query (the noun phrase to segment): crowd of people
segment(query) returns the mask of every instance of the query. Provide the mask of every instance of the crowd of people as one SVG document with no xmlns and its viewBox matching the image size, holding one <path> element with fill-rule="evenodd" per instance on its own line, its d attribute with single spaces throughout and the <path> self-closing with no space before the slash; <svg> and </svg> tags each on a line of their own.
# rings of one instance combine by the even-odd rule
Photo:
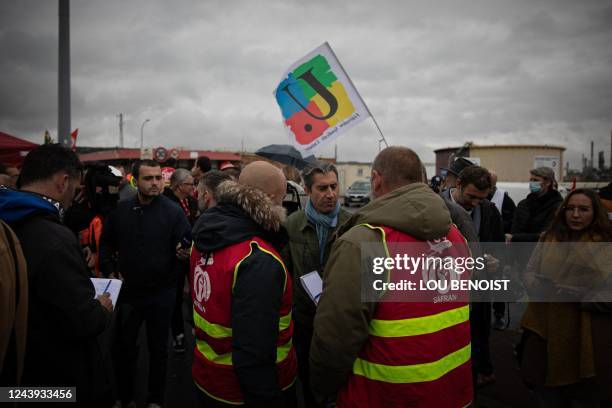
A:
<svg viewBox="0 0 612 408">
<path fill-rule="evenodd" d="M 390 301 L 386 292 L 374 300 L 364 299 L 363 276 L 364 251 L 377 256 L 396 256 L 400 243 L 444 242 L 439 257 L 484 256 L 486 276 L 501 276 L 513 267 L 519 270 L 527 294 L 544 281 L 575 288 L 581 283 L 610 288 L 612 274 L 608 253 L 550 250 L 550 243 L 609 243 L 612 239 L 610 218 L 611 186 L 598 192 L 579 188 L 561 196 L 552 168 L 528 169 L 530 194 L 517 204 L 497 184 L 497 174 L 464 158 L 456 158 L 430 186 L 420 157 L 408 147 L 387 147 L 374 158 L 371 172 L 372 202 L 352 214 L 341 206 L 337 168 L 326 162 L 312 163 L 300 173 L 262 161 L 214 169 L 210 159 L 201 156 L 192 169 L 175 168 L 166 186 L 159 162 L 141 159 L 129 169 L 98 164 L 82 165 L 75 153 L 54 143 L 36 148 L 26 156 L 21 169 L 0 166 L 0 265 L 2 269 L 2 318 L 0 322 L 1 386 L 71 386 L 77 389 L 76 407 L 136 407 L 135 380 L 147 377 L 147 408 L 173 404 L 165 399 L 169 352 L 193 354 L 192 371 L 195 399 L 200 407 L 453 407 L 478 406 L 478 390 L 497 382 L 489 345 L 491 330 L 508 328 L 508 304 L 493 298 L 445 302 Z M 520 322 L 522 337 L 516 348 L 522 381 L 534 392 L 541 407 L 606 407 L 612 403 L 612 296 L 574 290 L 572 302 L 529 302 Z M 121 279 L 123 285 L 116 305 L 107 293 L 96 294 L 90 277 Z M 302 187 L 307 199 L 304 208 L 282 207 L 289 186 Z M 144 325 L 148 354 L 148 373 L 138 371 L 139 339 Z M 314 272 L 322 279 L 321 296 L 314 298 L 302 279 Z M 512 260 L 499 248 L 529 241 Z M 187 348 L 190 335 L 196 338 L 192 351 Z M 183 304 L 189 303 L 190 314 L 183 314 Z"/>
</svg>

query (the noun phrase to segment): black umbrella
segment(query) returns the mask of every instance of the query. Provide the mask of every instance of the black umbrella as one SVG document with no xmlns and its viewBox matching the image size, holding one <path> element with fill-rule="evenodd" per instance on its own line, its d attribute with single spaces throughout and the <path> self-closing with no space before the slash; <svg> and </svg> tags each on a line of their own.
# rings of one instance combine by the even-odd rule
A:
<svg viewBox="0 0 612 408">
<path fill-rule="evenodd" d="M 314 154 L 304 158 L 297 149 L 290 145 L 272 144 L 263 147 L 257 150 L 255 154 L 277 162 L 293 166 L 300 170 L 304 169 L 305 167 L 317 163 Z"/>
</svg>

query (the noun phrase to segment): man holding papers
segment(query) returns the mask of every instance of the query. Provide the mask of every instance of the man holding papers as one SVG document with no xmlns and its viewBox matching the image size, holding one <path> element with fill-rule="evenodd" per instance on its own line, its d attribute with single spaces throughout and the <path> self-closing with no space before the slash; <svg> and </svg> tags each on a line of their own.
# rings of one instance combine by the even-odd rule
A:
<svg viewBox="0 0 612 408">
<path fill-rule="evenodd" d="M 29 290 L 27 346 L 21 386 L 51 386 L 76 387 L 76 406 L 93 407 L 112 405 L 109 373 L 105 371 L 104 357 L 109 354 L 101 349 L 97 338 L 110 324 L 113 305 L 106 294 L 94 299 L 95 291 L 89 277 L 89 270 L 86 264 L 77 238 L 62 222 L 64 211 L 70 207 L 81 178 L 81 165 L 75 153 L 56 144 L 47 144 L 32 150 L 25 159 L 20 178 L 20 190 L 0 189 L 0 217 L 11 226 L 20 240 L 27 266 Z"/>
<path fill-rule="evenodd" d="M 303 281 L 316 283 L 311 272 L 322 276 L 325 264 L 329 255 L 335 232 L 339 226 L 349 218 L 350 214 L 339 205 L 338 198 L 338 175 L 335 166 L 327 163 L 321 163 L 305 169 L 303 173 L 306 193 L 310 196 L 305 210 L 296 211 L 288 217 L 286 226 L 289 236 L 289 244 L 285 249 L 284 256 L 295 280 L 294 291 L 294 310 L 295 332 L 294 338 L 298 359 L 299 376 L 304 388 L 305 402 L 307 406 L 313 406 L 315 402 L 310 391 L 309 382 L 309 351 L 312 334 L 313 322 L 316 309 L 315 302 L 310 298 L 317 296 L 304 287 Z"/>
</svg>

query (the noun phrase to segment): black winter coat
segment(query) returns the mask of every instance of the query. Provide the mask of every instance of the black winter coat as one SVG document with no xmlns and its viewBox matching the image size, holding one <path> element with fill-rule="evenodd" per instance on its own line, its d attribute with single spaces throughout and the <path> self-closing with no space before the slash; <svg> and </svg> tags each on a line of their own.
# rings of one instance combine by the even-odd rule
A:
<svg viewBox="0 0 612 408">
<path fill-rule="evenodd" d="M 187 196 L 187 205 L 189 213 L 190 214 L 186 214 L 186 215 L 191 226 L 194 225 L 198 215 L 198 204 L 196 199 L 191 196 Z M 164 197 L 165 196 L 183 208 L 180 200 L 169 187 L 166 187 L 163 192 Z"/>
<path fill-rule="evenodd" d="M 494 204 L 486 199 L 480 202 L 481 216 L 480 230 L 478 232 L 480 243 L 495 242 L 505 242 L 505 238 L 503 221 L 501 215 Z"/>
<path fill-rule="evenodd" d="M 190 226 L 182 208 L 161 194 L 148 205 L 141 205 L 138 196 L 119 202 L 116 210 L 105 219 L 100 248 L 101 258 L 100 268 L 106 277 L 111 271 L 112 265 L 105 261 L 110 259 L 109 254 L 117 253 L 118 261 L 118 270 L 123 276 L 122 296 L 129 297 L 165 288 L 175 287 L 177 279 L 177 269 L 176 246 L 182 239 L 190 234 Z"/>
<path fill-rule="evenodd" d="M 29 309 L 26 354 L 22 386 L 76 386 L 79 405 L 85 407 L 102 406 L 109 403 L 110 392 L 110 359 L 108 349 L 103 347 L 99 337 L 110 324 L 111 314 L 94 298 L 95 292 L 77 239 L 73 233 L 61 223 L 57 215 L 46 213 L 39 213 L 11 224 L 20 241 L 27 264 L 29 284 Z"/>
<path fill-rule="evenodd" d="M 558 191 L 551 190 L 542 196 L 538 196 L 537 193 L 532 193 L 519 203 L 515 212 L 512 227 L 512 242 L 537 242 L 542 232 L 546 230 L 552 221 L 557 210 L 563 201 L 563 199 Z"/>
</svg>

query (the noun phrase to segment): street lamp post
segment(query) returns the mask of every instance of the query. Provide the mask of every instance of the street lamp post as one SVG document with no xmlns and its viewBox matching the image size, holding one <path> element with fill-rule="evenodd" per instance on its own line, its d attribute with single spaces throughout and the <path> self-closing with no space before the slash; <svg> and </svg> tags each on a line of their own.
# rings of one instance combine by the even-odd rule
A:
<svg viewBox="0 0 612 408">
<path fill-rule="evenodd" d="M 150 119 L 145 119 L 147 120 L 144 120 L 141 126 L 141 130 L 140 147 L 142 153 L 142 151 L 144 146 L 143 143 L 143 130 L 146 123 L 150 121 Z"/>
</svg>

